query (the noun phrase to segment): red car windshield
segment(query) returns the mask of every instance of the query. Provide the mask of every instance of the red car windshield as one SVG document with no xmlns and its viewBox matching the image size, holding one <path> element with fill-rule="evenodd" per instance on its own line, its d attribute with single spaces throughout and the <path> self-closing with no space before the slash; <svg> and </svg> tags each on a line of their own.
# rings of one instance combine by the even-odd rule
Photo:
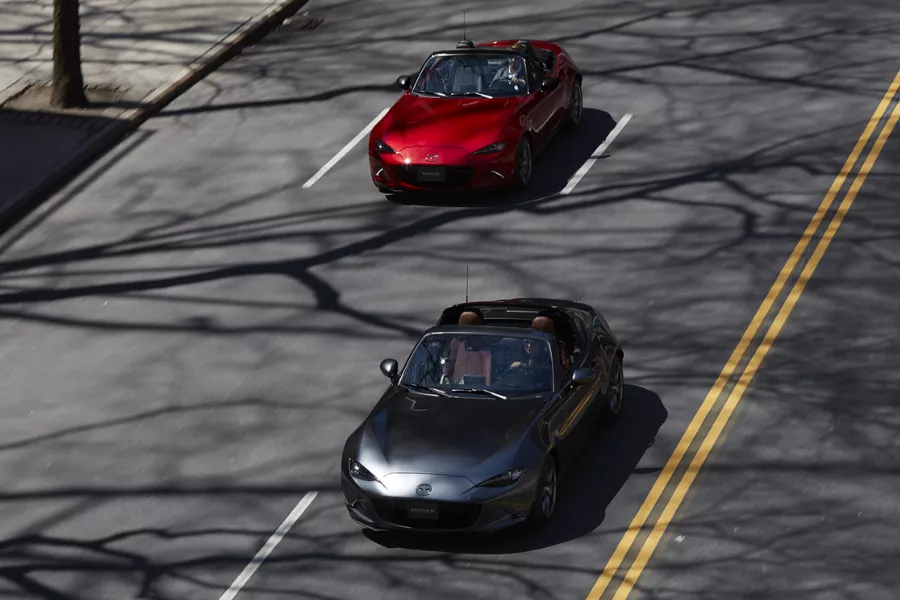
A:
<svg viewBox="0 0 900 600">
<path fill-rule="evenodd" d="M 506 97 L 521 96 L 530 93 L 528 73 L 524 59 L 517 55 L 476 55 L 467 54 L 463 55 L 435 56 L 427 61 L 412 91 L 418 94 L 444 97 L 459 96 Z"/>
</svg>

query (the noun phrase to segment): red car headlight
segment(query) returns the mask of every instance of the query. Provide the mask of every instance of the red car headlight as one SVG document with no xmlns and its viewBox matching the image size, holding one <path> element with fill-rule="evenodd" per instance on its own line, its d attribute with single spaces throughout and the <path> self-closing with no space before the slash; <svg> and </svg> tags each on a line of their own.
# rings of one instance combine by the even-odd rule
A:
<svg viewBox="0 0 900 600">
<path fill-rule="evenodd" d="M 505 142 L 497 142 L 484 147 L 471 153 L 474 154 L 480 155 L 483 154 L 492 154 L 500 152 L 505 146 Z"/>
<path fill-rule="evenodd" d="M 378 140 L 380 141 L 376 141 L 374 145 L 376 152 L 383 154 L 394 154 L 398 152 L 389 146 L 385 142 Z"/>
</svg>

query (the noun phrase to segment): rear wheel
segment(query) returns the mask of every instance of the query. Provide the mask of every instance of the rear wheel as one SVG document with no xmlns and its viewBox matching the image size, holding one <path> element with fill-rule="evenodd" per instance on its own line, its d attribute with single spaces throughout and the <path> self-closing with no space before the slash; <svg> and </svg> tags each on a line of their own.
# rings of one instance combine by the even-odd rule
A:
<svg viewBox="0 0 900 600">
<path fill-rule="evenodd" d="M 558 487 L 557 482 L 558 478 L 556 462 L 552 456 L 548 455 L 544 459 L 536 488 L 534 500 L 529 518 L 530 524 L 540 527 L 550 521 L 555 511 Z"/>
<path fill-rule="evenodd" d="M 570 97 L 569 109 L 567 117 L 567 129 L 571 131 L 577 129 L 581 122 L 583 117 L 583 92 L 581 82 L 576 81 L 573 85 Z"/>
<path fill-rule="evenodd" d="M 613 364 L 609 391 L 606 397 L 606 401 L 601 410 L 601 420 L 606 423 L 609 423 L 617 420 L 622 408 L 624 397 L 624 378 L 622 358 L 617 356 Z"/>
</svg>

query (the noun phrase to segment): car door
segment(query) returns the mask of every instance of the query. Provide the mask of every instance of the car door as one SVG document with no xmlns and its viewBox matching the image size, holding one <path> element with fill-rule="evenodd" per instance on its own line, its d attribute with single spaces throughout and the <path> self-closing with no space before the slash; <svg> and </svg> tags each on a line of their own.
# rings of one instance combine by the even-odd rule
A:
<svg viewBox="0 0 900 600">
<path fill-rule="evenodd" d="M 554 76 L 551 72 L 546 72 L 543 77 L 555 76 L 559 82 L 556 88 L 544 93 L 547 101 L 549 113 L 546 130 L 546 141 L 548 142 L 562 125 L 567 117 L 568 105 L 568 100 L 572 89 L 566 87 L 566 83 L 567 77 L 564 71 L 559 70 Z"/>
<path fill-rule="evenodd" d="M 550 434 L 564 464 L 568 464 L 576 455 L 584 440 L 585 432 L 584 424 L 593 387 L 592 383 L 577 385 L 571 384 L 571 377 L 572 371 L 564 372 L 561 365 L 556 361 L 559 370 L 558 383 L 560 391 L 556 401 L 559 405 L 550 421 Z"/>
<path fill-rule="evenodd" d="M 537 151 L 543 148 L 550 139 L 553 126 L 553 119 L 555 111 L 554 98 L 551 93 L 546 92 L 541 89 L 541 79 L 534 60 L 527 60 L 527 70 L 529 82 L 529 94 L 532 98 L 531 107 L 526 117 L 535 137 L 534 143 Z"/>
<path fill-rule="evenodd" d="M 610 389 L 612 373 L 612 366 L 616 350 L 616 345 L 611 337 L 605 329 L 599 319 L 594 318 L 590 326 L 590 336 L 592 349 L 590 367 L 596 374 L 597 380 L 597 390 L 590 409 L 591 421 L 605 408 L 605 402 Z"/>
<path fill-rule="evenodd" d="M 573 356 L 572 371 L 579 369 L 589 369 L 592 373 L 591 381 L 578 386 L 579 403 L 575 406 L 572 418 L 573 437 L 579 447 L 591 432 L 591 425 L 596 412 L 596 399 L 604 382 L 604 375 L 601 362 L 597 358 L 601 350 L 591 334 L 590 322 L 585 314 L 577 310 L 571 310 L 569 314 L 571 327 L 575 336 L 575 343 L 576 351 Z"/>
</svg>

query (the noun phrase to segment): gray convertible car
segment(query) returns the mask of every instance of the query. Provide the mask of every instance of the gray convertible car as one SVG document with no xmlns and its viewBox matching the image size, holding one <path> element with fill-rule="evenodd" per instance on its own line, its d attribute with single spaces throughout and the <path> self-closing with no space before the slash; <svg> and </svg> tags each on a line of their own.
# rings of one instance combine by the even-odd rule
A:
<svg viewBox="0 0 900 600">
<path fill-rule="evenodd" d="M 491 533 L 522 523 L 546 524 L 555 511 L 559 478 L 570 465 L 596 422 L 615 420 L 623 404 L 623 349 L 602 315 L 589 305 L 563 300 L 524 298 L 459 304 L 445 309 L 436 325 L 424 332 L 401 369 L 396 359 L 382 360 L 381 370 L 391 383 L 367 417 L 346 441 L 341 462 L 342 490 L 351 519 L 372 530 L 407 530 L 427 532 Z"/>
</svg>

